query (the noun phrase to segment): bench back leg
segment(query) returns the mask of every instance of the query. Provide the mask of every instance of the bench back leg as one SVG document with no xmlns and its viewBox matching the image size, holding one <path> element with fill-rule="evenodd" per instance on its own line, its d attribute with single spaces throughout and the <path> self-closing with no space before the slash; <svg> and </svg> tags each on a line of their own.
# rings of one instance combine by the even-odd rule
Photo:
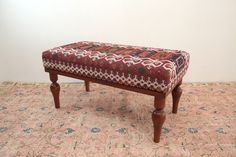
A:
<svg viewBox="0 0 236 157">
<path fill-rule="evenodd" d="M 172 92 L 172 96 L 173 104 L 172 113 L 176 113 L 175 114 L 177 113 L 179 101 L 182 94 L 182 89 L 180 87 L 181 83 L 179 84 L 174 88 Z"/>
<path fill-rule="evenodd" d="M 86 80 L 85 81 L 85 87 L 87 92 L 91 91 L 90 90 L 90 85 L 89 87 L 90 83 L 89 85 L 90 82 Z"/>
<path fill-rule="evenodd" d="M 60 86 L 57 82 L 58 78 L 58 75 L 54 73 L 49 73 L 50 79 L 52 83 L 50 87 L 50 89 L 52 93 L 54 99 L 55 107 L 56 108 L 60 108 L 59 94 L 60 92 Z"/>
</svg>

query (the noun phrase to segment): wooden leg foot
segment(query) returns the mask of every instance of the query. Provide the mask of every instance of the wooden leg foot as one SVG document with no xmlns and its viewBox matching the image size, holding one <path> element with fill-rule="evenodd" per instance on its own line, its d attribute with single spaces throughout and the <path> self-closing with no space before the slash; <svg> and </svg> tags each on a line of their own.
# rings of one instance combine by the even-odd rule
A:
<svg viewBox="0 0 236 157">
<path fill-rule="evenodd" d="M 60 108 L 59 94 L 60 92 L 60 86 L 57 82 L 58 78 L 57 74 L 52 73 L 48 74 L 50 75 L 50 79 L 52 82 L 51 87 L 50 85 L 50 89 L 52 93 L 54 99 L 55 107 L 56 108 Z"/>
<path fill-rule="evenodd" d="M 85 87 L 87 92 L 91 91 L 90 90 L 89 84 L 90 82 L 85 80 Z"/>
<path fill-rule="evenodd" d="M 172 113 L 175 113 L 176 114 L 178 110 L 178 106 L 180 98 L 182 94 L 182 89 L 180 88 L 180 84 L 178 85 L 174 88 L 172 92 L 172 96 L 173 104 Z"/>
<path fill-rule="evenodd" d="M 164 111 L 165 103 L 165 96 L 161 97 L 155 97 L 155 104 L 154 104 L 156 109 L 153 111 L 152 115 L 152 119 L 154 126 L 154 142 L 158 143 L 159 141 L 160 143 L 160 139 L 162 127 L 165 121 L 166 117 L 166 115 Z"/>
</svg>

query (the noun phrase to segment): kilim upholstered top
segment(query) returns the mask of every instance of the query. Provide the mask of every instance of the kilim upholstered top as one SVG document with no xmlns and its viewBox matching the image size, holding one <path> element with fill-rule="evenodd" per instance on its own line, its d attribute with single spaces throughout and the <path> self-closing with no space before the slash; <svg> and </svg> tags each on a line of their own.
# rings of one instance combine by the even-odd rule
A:
<svg viewBox="0 0 236 157">
<path fill-rule="evenodd" d="M 44 52 L 42 56 L 45 69 L 50 69 L 82 76 L 94 78 L 120 84 L 162 92 L 170 92 L 174 87 L 182 78 L 188 68 L 189 60 L 189 54 L 183 51 L 156 48 L 142 47 L 104 43 L 92 42 L 84 41 L 54 48 Z"/>
</svg>

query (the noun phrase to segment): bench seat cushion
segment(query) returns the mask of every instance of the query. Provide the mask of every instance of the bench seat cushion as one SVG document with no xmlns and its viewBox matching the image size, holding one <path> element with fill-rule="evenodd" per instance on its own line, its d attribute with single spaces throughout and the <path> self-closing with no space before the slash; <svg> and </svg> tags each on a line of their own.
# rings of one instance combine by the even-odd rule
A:
<svg viewBox="0 0 236 157">
<path fill-rule="evenodd" d="M 188 67 L 189 59 L 189 54 L 183 51 L 155 48 L 131 46 L 127 45 L 121 45 L 105 43 L 83 41 L 58 47 L 45 51 L 42 56 L 45 69 L 50 69 L 62 72 L 70 73 L 76 75 L 98 79 L 120 84 L 162 92 L 170 92 L 174 87 L 183 77 Z"/>
</svg>

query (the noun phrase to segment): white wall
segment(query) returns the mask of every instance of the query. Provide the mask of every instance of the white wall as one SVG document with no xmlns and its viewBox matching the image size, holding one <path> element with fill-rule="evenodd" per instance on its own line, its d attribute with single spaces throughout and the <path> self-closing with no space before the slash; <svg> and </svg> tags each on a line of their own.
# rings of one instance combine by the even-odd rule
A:
<svg viewBox="0 0 236 157">
<path fill-rule="evenodd" d="M 48 82 L 48 76 L 43 70 L 41 58 L 41 52 L 49 48 L 72 42 L 83 40 L 97 41 L 136 45 L 168 48 L 185 50 L 191 52 L 191 63 L 185 81 L 191 82 L 230 81 L 236 81 L 236 0 L 39 0 L 0 0 L 0 81 Z M 61 79 L 64 81 L 72 81 L 69 79 Z"/>
</svg>

